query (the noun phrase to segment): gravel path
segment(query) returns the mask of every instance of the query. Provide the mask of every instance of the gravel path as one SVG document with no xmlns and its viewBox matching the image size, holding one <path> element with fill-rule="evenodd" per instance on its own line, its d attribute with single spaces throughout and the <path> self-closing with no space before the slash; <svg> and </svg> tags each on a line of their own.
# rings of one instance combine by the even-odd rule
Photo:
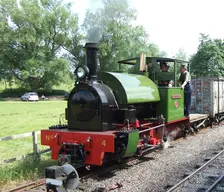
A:
<svg viewBox="0 0 224 192">
<path fill-rule="evenodd" d="M 87 191 L 97 191 L 96 189 L 100 187 L 111 186 L 117 183 L 122 183 L 123 187 L 112 191 L 119 191 L 123 192 L 127 191 L 131 191 L 135 192 L 140 191 L 158 192 L 162 192 L 166 191 L 166 186 L 171 184 L 171 185 L 176 183 L 182 179 L 184 173 L 193 171 L 196 164 L 201 163 L 206 155 L 210 156 L 212 151 L 218 150 L 224 146 L 224 125 L 207 130 L 195 136 L 188 136 L 187 139 L 181 141 L 173 144 L 174 146 L 173 148 L 169 148 L 162 151 L 152 153 L 146 156 L 149 160 L 137 164 L 129 167 L 128 169 L 124 169 L 117 171 L 111 175 L 109 173 L 107 179 L 89 179 L 84 183 L 88 186 Z"/>
</svg>

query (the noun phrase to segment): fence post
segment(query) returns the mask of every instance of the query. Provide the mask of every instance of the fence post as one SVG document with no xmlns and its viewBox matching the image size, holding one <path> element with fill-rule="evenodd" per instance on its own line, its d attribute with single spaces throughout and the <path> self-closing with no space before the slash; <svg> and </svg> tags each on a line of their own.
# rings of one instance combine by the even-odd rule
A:
<svg viewBox="0 0 224 192">
<path fill-rule="evenodd" d="M 34 155 L 38 155 L 38 151 L 37 140 L 37 135 L 35 131 L 32 132 L 33 142 L 33 151 Z"/>
<path fill-rule="evenodd" d="M 40 155 L 44 153 L 50 152 L 51 150 L 51 148 L 45 149 L 41 151 L 38 150 L 38 136 L 40 132 L 41 131 L 34 131 L 32 132 L 22 134 L 14 135 L 13 135 L 5 137 L 1 137 L 0 139 L 0 143 L 6 141 L 17 139 L 21 138 L 30 137 L 32 136 L 33 144 L 33 149 L 32 153 L 26 154 L 28 155 L 22 155 L 17 157 L 9 158 L 11 159 L 0 160 L 0 164 L 4 163 L 8 163 L 23 159 L 28 157 L 32 156 L 35 162 L 39 163 L 40 161 Z"/>
</svg>

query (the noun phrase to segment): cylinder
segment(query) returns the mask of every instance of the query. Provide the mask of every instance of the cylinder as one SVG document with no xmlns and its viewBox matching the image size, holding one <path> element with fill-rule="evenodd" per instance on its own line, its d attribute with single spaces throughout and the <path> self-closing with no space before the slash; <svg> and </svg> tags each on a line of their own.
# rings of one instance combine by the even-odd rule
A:
<svg viewBox="0 0 224 192">
<path fill-rule="evenodd" d="M 88 79 L 93 81 L 97 79 L 98 60 L 98 44 L 96 43 L 87 43 L 85 44 L 86 52 L 86 64 L 89 69 L 90 72 L 89 73 Z"/>
</svg>

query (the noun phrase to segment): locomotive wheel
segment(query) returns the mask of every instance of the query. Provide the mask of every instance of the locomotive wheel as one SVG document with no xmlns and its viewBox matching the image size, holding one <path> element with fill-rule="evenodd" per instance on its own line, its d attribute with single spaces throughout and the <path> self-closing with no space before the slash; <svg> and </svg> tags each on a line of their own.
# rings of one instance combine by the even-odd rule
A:
<svg viewBox="0 0 224 192">
<path fill-rule="evenodd" d="M 117 142 L 116 143 L 115 156 L 115 160 L 119 163 L 123 162 L 122 161 L 122 158 L 125 154 L 126 150 L 126 146 L 125 145 L 122 141 L 119 141 Z"/>
</svg>

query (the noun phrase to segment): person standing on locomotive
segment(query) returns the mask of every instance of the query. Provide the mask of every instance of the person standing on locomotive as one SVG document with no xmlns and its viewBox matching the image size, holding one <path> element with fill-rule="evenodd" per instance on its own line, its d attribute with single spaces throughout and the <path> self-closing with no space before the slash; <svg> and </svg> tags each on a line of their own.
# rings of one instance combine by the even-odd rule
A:
<svg viewBox="0 0 224 192">
<path fill-rule="evenodd" d="M 179 78 L 178 80 L 181 84 L 181 89 L 185 90 L 184 91 L 184 116 L 187 117 L 190 115 L 191 99 L 192 93 L 193 87 L 192 89 L 191 78 L 190 74 L 187 70 L 187 65 L 183 64 L 184 65 L 181 65 L 180 69 L 180 73 L 181 73 Z"/>
<path fill-rule="evenodd" d="M 166 63 L 168 62 L 163 61 L 161 63 L 160 61 L 160 66 L 161 72 L 168 72 L 170 66 Z M 172 87 L 172 81 L 166 80 L 161 80 L 158 82 L 158 86 L 165 86 Z"/>
</svg>

